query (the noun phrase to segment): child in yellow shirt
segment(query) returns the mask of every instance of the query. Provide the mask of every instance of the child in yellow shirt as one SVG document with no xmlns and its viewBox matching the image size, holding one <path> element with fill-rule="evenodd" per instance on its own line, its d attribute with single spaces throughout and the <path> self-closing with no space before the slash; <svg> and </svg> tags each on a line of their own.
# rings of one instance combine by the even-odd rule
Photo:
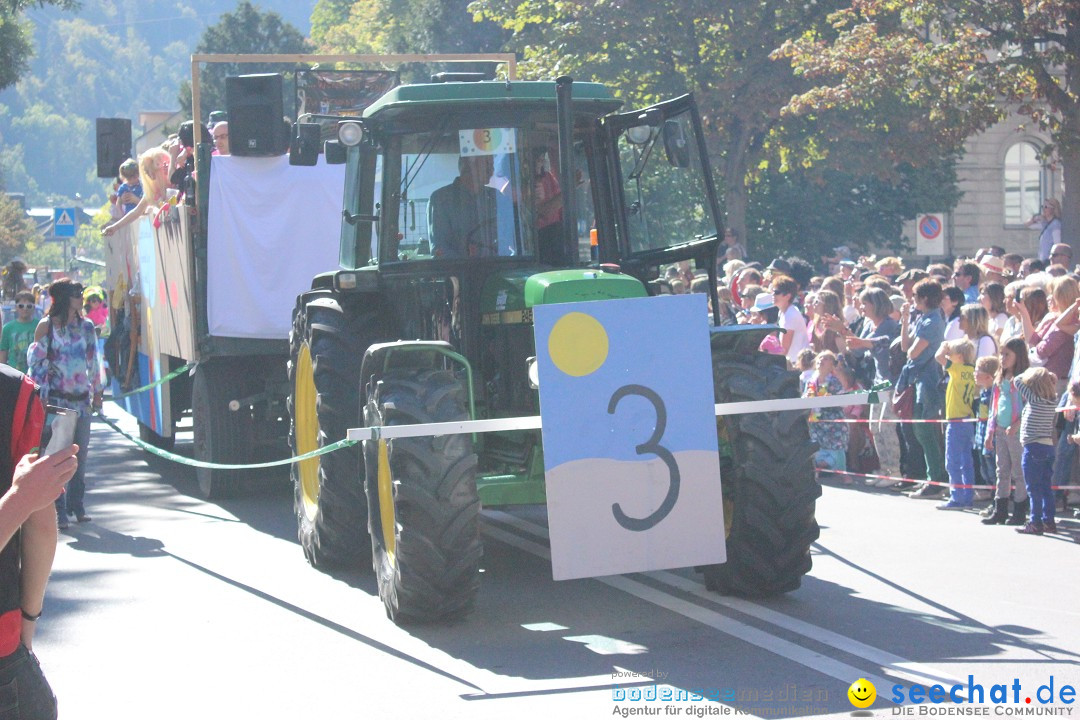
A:
<svg viewBox="0 0 1080 720">
<path fill-rule="evenodd" d="M 968 338 L 942 342 L 935 357 L 944 367 L 949 379 L 945 394 L 945 417 L 947 421 L 945 435 L 946 464 L 950 485 L 950 498 L 947 502 L 937 506 L 939 510 L 961 510 L 973 507 L 974 466 L 972 452 L 975 424 L 965 421 L 974 417 L 974 402 L 976 393 L 975 372 L 975 346 Z"/>
</svg>

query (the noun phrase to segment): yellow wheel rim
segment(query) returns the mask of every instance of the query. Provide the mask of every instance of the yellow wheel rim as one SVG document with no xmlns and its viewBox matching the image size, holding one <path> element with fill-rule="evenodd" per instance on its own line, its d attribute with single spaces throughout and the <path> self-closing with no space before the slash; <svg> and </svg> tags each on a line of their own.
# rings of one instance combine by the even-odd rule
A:
<svg viewBox="0 0 1080 720">
<path fill-rule="evenodd" d="M 388 448 L 386 440 L 378 440 L 378 492 L 383 543 L 387 555 L 391 565 L 394 565 L 396 524 L 395 511 L 393 503 L 392 480 L 388 456 Z"/>
<path fill-rule="evenodd" d="M 309 346 L 303 343 L 299 352 L 294 373 L 294 431 L 296 444 L 295 453 L 301 455 L 318 449 L 319 426 L 316 408 L 316 391 L 313 374 L 313 368 Z M 308 518 L 313 518 L 318 506 L 319 488 L 319 457 L 302 460 L 298 465 L 304 512 Z"/>
</svg>

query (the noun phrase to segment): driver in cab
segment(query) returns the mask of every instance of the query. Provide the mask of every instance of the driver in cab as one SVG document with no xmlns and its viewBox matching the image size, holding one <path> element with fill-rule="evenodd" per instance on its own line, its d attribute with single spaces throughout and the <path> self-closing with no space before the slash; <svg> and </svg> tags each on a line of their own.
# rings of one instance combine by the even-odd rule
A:
<svg viewBox="0 0 1080 720">
<path fill-rule="evenodd" d="M 451 184 L 435 190 L 431 196 L 429 206 L 429 224 L 434 255 L 443 258 L 482 257 L 497 255 L 496 189 L 486 186 L 494 173 L 494 160 L 492 155 L 476 155 L 458 158 L 458 176 Z"/>
</svg>

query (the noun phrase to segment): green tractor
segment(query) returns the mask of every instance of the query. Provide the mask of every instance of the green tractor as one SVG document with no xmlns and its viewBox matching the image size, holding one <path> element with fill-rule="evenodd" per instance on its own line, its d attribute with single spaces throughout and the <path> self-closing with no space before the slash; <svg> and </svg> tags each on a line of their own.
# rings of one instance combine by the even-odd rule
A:
<svg viewBox="0 0 1080 720">
<path fill-rule="evenodd" d="M 458 76 L 434 77 L 431 83 L 395 87 L 355 118 L 338 123 L 338 140 L 326 143 L 327 161 L 347 164 L 339 269 L 318 276 L 296 302 L 291 339 L 291 445 L 296 456 L 343 439 L 348 428 L 538 415 L 538 393 L 529 373 L 534 350 L 532 308 L 539 304 L 648 296 L 666 288 L 661 271 L 707 270 L 712 309 L 717 307 L 715 265 L 720 217 L 697 108 L 691 95 L 625 114 L 607 86 L 593 83 L 472 81 Z M 543 450 L 539 430 L 374 440 L 293 465 L 299 540 L 312 566 L 355 566 L 371 559 L 388 616 L 397 623 L 459 617 L 471 610 L 479 589 L 480 508 L 545 502 Z M 806 410 L 718 417 L 728 561 L 703 568 L 706 586 L 723 593 L 759 598 L 796 589 L 811 565 L 809 548 L 818 535 L 814 504 L 821 491 L 813 476 Z M 787 370 L 784 359 L 756 350 L 768 327 L 715 328 L 711 335 L 716 403 L 798 397 L 797 375 Z"/>
</svg>

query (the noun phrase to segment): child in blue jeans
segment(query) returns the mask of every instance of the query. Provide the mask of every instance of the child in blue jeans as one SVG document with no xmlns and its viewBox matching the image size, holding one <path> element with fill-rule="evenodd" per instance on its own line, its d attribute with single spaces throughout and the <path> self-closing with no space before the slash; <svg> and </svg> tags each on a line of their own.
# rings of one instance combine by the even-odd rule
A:
<svg viewBox="0 0 1080 720">
<path fill-rule="evenodd" d="M 973 507 L 974 464 L 972 452 L 975 426 L 973 422 L 965 422 L 974 418 L 975 382 L 975 346 L 968 338 L 943 342 L 934 358 L 944 366 L 948 379 L 945 395 L 945 417 L 947 421 L 945 433 L 946 467 L 951 488 L 949 501 L 937 506 L 938 510 L 961 510 Z"/>
<path fill-rule="evenodd" d="M 1041 535 L 1045 532 L 1056 533 L 1054 496 L 1050 486 L 1055 453 L 1053 437 L 1057 400 L 1056 375 L 1042 367 L 1033 367 L 1014 379 L 1013 383 L 1026 403 L 1021 418 L 1022 468 L 1031 506 L 1029 523 L 1016 531 L 1022 534 Z"/>
</svg>

